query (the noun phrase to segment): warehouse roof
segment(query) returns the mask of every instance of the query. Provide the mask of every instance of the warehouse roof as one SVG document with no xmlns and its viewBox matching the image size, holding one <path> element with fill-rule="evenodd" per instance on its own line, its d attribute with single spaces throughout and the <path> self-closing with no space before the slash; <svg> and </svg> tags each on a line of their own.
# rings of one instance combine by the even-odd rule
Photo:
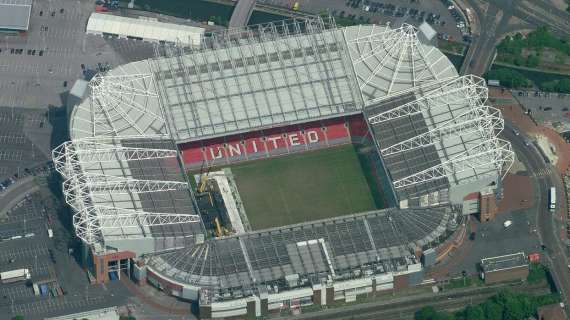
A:
<svg viewBox="0 0 570 320">
<path fill-rule="evenodd" d="M 0 0 L 0 29 L 19 30 L 24 31 L 28 29 L 29 25 L 30 16 L 31 12 L 32 0 Z"/>
<path fill-rule="evenodd" d="M 140 17 L 138 19 L 134 18 L 118 16 L 100 13 L 92 13 L 88 21 L 86 33 L 105 33 L 157 41 L 175 42 L 179 41 L 184 44 L 198 45 L 204 32 L 203 28 L 191 26 L 161 22 L 152 19 Z"/>
</svg>

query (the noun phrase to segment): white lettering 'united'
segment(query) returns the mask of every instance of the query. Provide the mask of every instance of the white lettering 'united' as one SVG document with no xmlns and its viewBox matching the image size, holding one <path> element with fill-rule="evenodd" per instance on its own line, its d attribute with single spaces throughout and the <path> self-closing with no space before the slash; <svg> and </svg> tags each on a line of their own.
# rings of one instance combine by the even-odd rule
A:
<svg viewBox="0 0 570 320">
<path fill-rule="evenodd" d="M 300 132 L 296 132 L 288 134 L 288 139 L 280 136 L 272 136 L 266 138 L 267 144 L 267 148 L 271 150 L 279 148 L 278 141 L 282 139 L 291 146 L 296 146 L 308 144 L 318 143 L 320 140 L 319 134 L 317 130 L 307 130 L 304 135 Z M 232 144 L 228 144 L 225 148 L 221 146 L 217 146 L 209 147 L 209 149 L 211 160 L 218 159 L 228 156 L 228 157 L 241 156 L 243 153 L 243 149 L 250 145 L 253 152 L 251 153 L 256 153 L 260 151 L 258 146 L 259 139 L 253 139 L 245 140 L 243 146 L 238 143 Z M 266 150 L 261 150 L 262 152 Z"/>
</svg>

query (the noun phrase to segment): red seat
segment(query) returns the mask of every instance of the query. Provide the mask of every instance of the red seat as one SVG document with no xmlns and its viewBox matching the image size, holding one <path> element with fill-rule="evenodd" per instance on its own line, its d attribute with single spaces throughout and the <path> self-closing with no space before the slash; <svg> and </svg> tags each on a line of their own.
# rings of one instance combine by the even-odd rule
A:
<svg viewBox="0 0 570 320">
<path fill-rule="evenodd" d="M 186 165 L 193 166 L 197 164 L 201 164 L 204 160 L 204 156 L 202 150 L 201 143 L 189 143 L 180 145 L 179 148 L 181 152 L 183 161 Z"/>
<path fill-rule="evenodd" d="M 326 128 L 326 133 L 328 140 L 342 139 L 345 138 L 349 137 L 349 133 L 347 128 L 345 125 L 345 121 L 344 117 L 339 119 L 329 120 L 324 123 L 324 124 Z"/>
<path fill-rule="evenodd" d="M 265 143 L 262 140 L 262 135 L 260 131 L 256 131 L 258 132 L 253 132 L 244 134 L 243 137 L 245 150 L 248 155 L 253 155 L 259 153 L 263 153 L 264 155 L 266 151 L 265 147 Z"/>
<path fill-rule="evenodd" d="M 241 157 L 245 158 L 245 148 L 243 144 L 241 143 L 242 141 L 241 136 L 237 135 L 228 138 L 226 143 L 225 144 L 225 150 L 228 157 Z"/>
<path fill-rule="evenodd" d="M 282 149 L 286 149 L 287 147 L 286 136 L 283 134 L 287 131 L 282 130 L 285 128 L 278 128 L 276 129 L 271 129 L 264 132 L 265 134 L 265 138 L 268 151 L 269 150 Z"/>
<path fill-rule="evenodd" d="M 208 161 L 212 161 L 215 159 L 220 159 L 228 157 L 225 149 L 224 146 L 224 140 L 222 139 L 214 139 L 212 140 L 206 141 L 203 143 L 205 150 L 205 154 L 206 158 Z"/>
<path fill-rule="evenodd" d="M 319 122 L 309 122 L 311 123 L 302 124 L 301 127 L 303 131 L 303 134 L 307 143 L 307 144 L 320 143 L 325 143 L 326 140 L 325 135 L 322 129 L 322 124 Z"/>
<path fill-rule="evenodd" d="M 350 132 L 352 136 L 357 136 L 364 137 L 368 135 L 369 134 L 368 127 L 365 121 L 362 116 L 358 115 L 359 116 L 351 116 L 349 120 L 349 124 Z"/>
</svg>

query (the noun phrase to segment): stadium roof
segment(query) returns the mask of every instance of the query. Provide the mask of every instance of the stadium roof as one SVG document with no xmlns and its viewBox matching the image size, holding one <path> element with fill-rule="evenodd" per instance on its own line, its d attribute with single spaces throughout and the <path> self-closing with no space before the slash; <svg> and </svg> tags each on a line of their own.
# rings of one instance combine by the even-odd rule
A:
<svg viewBox="0 0 570 320">
<path fill-rule="evenodd" d="M 32 4 L 32 0 L 0 0 L 0 30 L 3 29 L 24 31 L 28 30 L 31 11 Z"/>
<path fill-rule="evenodd" d="M 295 275 L 317 284 L 330 276 L 334 279 L 353 277 L 353 271 L 364 265 L 380 264 L 383 272 L 407 270 L 407 266 L 412 264 L 413 254 L 417 248 L 430 245 L 445 233 L 450 215 L 440 209 L 411 209 L 405 210 L 388 209 L 380 211 L 372 212 L 276 228 L 212 241 L 197 245 L 190 243 L 185 248 L 147 257 L 147 265 L 154 270 L 175 281 L 202 287 L 216 288 L 221 293 L 250 289 L 258 285 L 284 282 L 287 277 Z"/>
<path fill-rule="evenodd" d="M 182 142 L 329 117 L 358 111 L 375 101 L 435 80 L 457 76 L 455 69 L 446 57 L 436 49 L 419 41 L 416 29 L 407 25 L 397 29 L 378 26 L 359 26 L 337 29 L 333 20 L 314 19 L 292 20 L 227 31 L 204 39 L 199 50 L 178 45 L 162 47 L 160 57 L 146 61 L 134 62 L 115 69 L 105 76 L 96 78 L 92 83 L 95 93 L 90 105 L 84 104 L 77 114 L 77 130 L 92 136 L 94 131 L 106 134 L 139 134 L 145 130 L 165 132 L 162 126 L 166 123 L 170 134 L 178 143 Z"/>
<path fill-rule="evenodd" d="M 160 239 L 191 237 L 203 232 L 199 217 L 195 212 L 189 187 L 184 175 L 179 166 L 176 147 L 171 140 L 157 137 L 120 137 L 77 140 L 63 144 L 53 151 L 55 168 L 67 179 L 62 183 L 66 201 L 76 212 L 73 220 L 77 236 L 89 244 L 99 245 L 125 239 L 162 238 Z M 158 243 L 152 249 L 168 247 Z"/>
<path fill-rule="evenodd" d="M 105 34 L 112 34 L 127 37 L 141 38 L 145 40 L 154 41 L 179 42 L 186 45 L 199 45 L 205 28 L 156 21 L 145 17 L 133 18 L 113 15 L 109 13 L 97 13 L 93 12 L 89 18 L 86 29 L 86 33 Z"/>
<path fill-rule="evenodd" d="M 392 95 L 397 92 L 401 92 L 424 83 L 457 76 L 457 71 L 441 51 L 430 45 L 424 44 L 419 40 L 416 28 L 410 25 L 404 24 L 401 28 L 395 29 L 374 25 L 351 27 L 344 29 L 345 37 L 354 69 L 358 79 L 358 84 L 365 102 L 372 101 Z"/>
<path fill-rule="evenodd" d="M 473 76 L 464 76 L 456 78 L 442 80 L 421 86 L 396 98 L 384 100 L 367 108 L 365 112 L 373 130 L 382 156 L 393 180 L 395 188 L 401 201 L 407 199 L 437 193 L 450 187 L 489 177 L 496 177 L 507 172 L 514 159 L 510 144 L 498 138 L 498 134 L 505 126 L 499 110 L 484 105 L 487 98 L 487 89 L 483 79 Z"/>
<path fill-rule="evenodd" d="M 163 46 L 163 55 L 154 59 L 130 63 L 94 77 L 89 84 L 91 96 L 72 111 L 70 117 L 70 140 L 53 151 L 55 167 L 65 177 L 64 192 L 67 202 L 75 209 L 74 224 L 78 235 L 87 243 L 102 248 L 105 242 L 157 238 L 165 241 L 137 250 L 140 254 L 180 248 L 151 258 L 150 265 L 173 278 L 198 284 L 231 285 L 238 283 L 248 286 L 260 279 L 271 281 L 288 274 L 290 268 L 301 274 L 329 274 L 378 257 L 392 263 L 405 258 L 415 246 L 428 246 L 444 232 L 448 213 L 430 209 L 390 210 L 269 230 L 227 239 L 199 241 L 185 239 L 204 233 L 200 218 L 194 209 L 192 195 L 179 162 L 175 143 L 273 126 L 364 111 L 376 133 L 381 132 L 375 121 L 386 121 L 386 138 L 377 137 L 381 154 L 392 147 L 399 155 L 414 152 L 425 153 L 424 158 L 412 157 L 405 161 L 430 165 L 414 167 L 397 176 L 398 161 L 387 165 L 397 189 L 413 188 L 431 182 L 437 190 L 441 181 L 452 181 L 464 173 L 477 179 L 480 171 L 488 168 L 494 145 L 485 143 L 480 147 L 481 136 L 496 136 L 496 127 L 477 127 L 475 123 L 494 119 L 494 112 L 481 104 L 481 88 L 476 78 L 459 78 L 448 59 L 433 47 L 420 43 L 412 26 L 393 29 L 376 26 L 336 28 L 333 20 L 314 19 L 260 25 L 250 28 L 232 30 L 203 39 L 200 49 L 189 49 L 182 46 Z M 320 251 L 333 253 L 333 269 L 327 258 L 316 254 Z M 269 248 L 256 248 L 253 243 L 268 243 Z M 316 252 L 313 260 L 305 260 L 308 252 Z M 278 264 L 270 268 L 267 264 L 276 259 Z"/>
</svg>

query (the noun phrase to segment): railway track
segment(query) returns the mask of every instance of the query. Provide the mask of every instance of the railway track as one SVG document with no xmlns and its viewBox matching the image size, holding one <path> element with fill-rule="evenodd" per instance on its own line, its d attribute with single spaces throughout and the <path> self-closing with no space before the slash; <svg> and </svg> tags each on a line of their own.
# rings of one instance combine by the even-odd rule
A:
<svg viewBox="0 0 570 320">
<path fill-rule="evenodd" d="M 501 289 L 510 289 L 514 291 L 523 292 L 530 294 L 543 294 L 550 291 L 547 286 L 540 286 L 530 287 L 519 284 L 501 285 L 491 287 L 479 288 L 474 290 L 445 293 L 423 297 L 411 298 L 407 300 L 394 302 L 386 301 L 375 304 L 353 306 L 336 310 L 330 308 L 328 311 L 311 314 L 305 314 L 299 318 L 317 320 L 328 320 L 333 319 L 338 320 L 365 319 L 381 319 L 385 320 L 408 319 L 413 319 L 414 313 L 423 307 L 430 305 L 435 307 L 439 310 L 455 311 L 465 307 L 466 305 L 477 304 L 494 295 Z"/>
</svg>

